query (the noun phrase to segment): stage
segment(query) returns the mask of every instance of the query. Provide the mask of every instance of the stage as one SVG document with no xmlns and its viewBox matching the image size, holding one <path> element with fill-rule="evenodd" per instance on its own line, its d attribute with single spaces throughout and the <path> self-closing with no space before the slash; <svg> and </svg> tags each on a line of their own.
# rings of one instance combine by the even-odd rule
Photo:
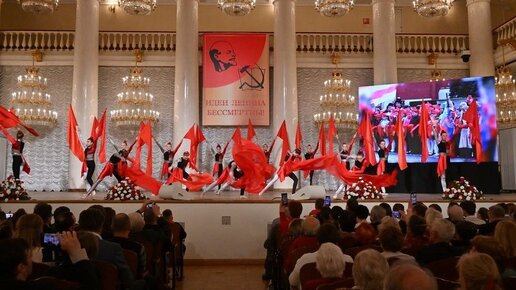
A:
<svg viewBox="0 0 516 290">
<path fill-rule="evenodd" d="M 239 198 L 239 191 L 227 191 L 218 196 L 213 192 L 206 193 L 202 198 L 198 192 L 186 193 L 191 195 L 192 200 L 164 200 L 153 196 L 149 197 L 156 201 L 162 210 L 171 208 L 175 220 L 183 224 L 188 234 L 186 241 L 187 250 L 186 259 L 193 263 L 259 263 L 265 258 L 265 250 L 262 245 L 266 238 L 268 229 L 272 221 L 279 216 L 278 210 L 281 190 L 265 192 L 262 196 L 250 195 L 245 199 Z M 50 203 L 54 209 L 59 206 L 68 206 L 78 219 L 80 212 L 93 204 L 100 204 L 106 207 L 111 207 L 117 212 L 129 213 L 139 209 L 142 201 L 110 201 L 104 200 L 106 192 L 100 192 L 92 199 L 80 199 L 84 192 L 30 192 L 31 200 L 0 203 L 1 209 L 6 212 L 13 212 L 23 207 L 27 212 L 32 212 L 35 205 L 38 201 L 44 201 Z M 390 204 L 401 203 L 407 207 L 409 194 L 390 193 L 383 200 L 359 201 L 370 209 L 381 202 L 386 202 Z M 487 195 L 485 200 L 477 201 L 477 208 L 490 206 L 500 202 L 516 202 L 516 194 L 500 194 L 498 195 Z M 418 200 L 427 204 L 438 203 L 445 212 L 449 202 L 441 199 L 441 194 L 423 194 L 419 193 Z M 314 200 L 303 200 L 303 216 L 307 215 L 314 207 Z M 332 206 L 338 206 L 345 207 L 345 200 L 332 200 Z M 333 191 L 328 191 L 328 195 L 334 195 Z"/>
</svg>

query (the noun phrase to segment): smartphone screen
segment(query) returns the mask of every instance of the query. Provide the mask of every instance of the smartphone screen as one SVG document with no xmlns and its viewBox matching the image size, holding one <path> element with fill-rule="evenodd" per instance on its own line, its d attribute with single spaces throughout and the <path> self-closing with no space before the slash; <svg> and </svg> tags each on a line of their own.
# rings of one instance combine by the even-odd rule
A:
<svg viewBox="0 0 516 290">
<path fill-rule="evenodd" d="M 6 214 L 6 219 L 9 219 L 13 217 L 13 213 L 9 213 L 11 212 L 7 213 Z"/>
<path fill-rule="evenodd" d="M 330 207 L 331 205 L 331 197 L 329 196 L 325 196 L 325 199 L 324 206 L 326 206 Z"/>
<path fill-rule="evenodd" d="M 415 193 L 411 193 L 411 197 L 410 195 L 412 205 L 415 205 L 417 202 L 417 194 Z"/>
<path fill-rule="evenodd" d="M 400 219 L 401 217 L 401 215 L 399 211 L 393 211 L 392 213 L 392 217 L 397 218 L 395 219 Z"/>
<path fill-rule="evenodd" d="M 59 240 L 57 234 L 45 233 L 43 242 L 44 244 L 48 244 L 59 245 Z"/>
<path fill-rule="evenodd" d="M 282 205 L 286 205 L 284 206 L 288 205 L 288 193 L 281 193 L 281 201 Z"/>
</svg>

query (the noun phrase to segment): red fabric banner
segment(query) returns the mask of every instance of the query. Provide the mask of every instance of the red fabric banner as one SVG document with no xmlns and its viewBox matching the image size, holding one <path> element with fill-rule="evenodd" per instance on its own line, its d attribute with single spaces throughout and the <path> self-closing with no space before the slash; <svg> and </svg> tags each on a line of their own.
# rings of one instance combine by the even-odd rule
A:
<svg viewBox="0 0 516 290">
<path fill-rule="evenodd" d="M 467 110 L 464 114 L 463 119 L 467 122 L 470 128 L 471 132 L 471 142 L 475 145 L 476 159 L 477 164 L 481 162 L 485 161 L 482 150 L 482 145 L 480 133 L 478 106 L 476 100 L 472 100 Z"/>
<path fill-rule="evenodd" d="M 364 110 L 361 122 L 358 128 L 358 133 L 362 136 L 364 149 L 365 157 L 369 164 L 376 165 L 376 156 L 373 143 L 372 128 L 370 118 L 370 112 Z"/>
<path fill-rule="evenodd" d="M 255 135 L 256 137 L 256 133 L 254 129 L 253 124 L 250 118 L 249 117 L 248 125 L 247 136 L 247 140 L 251 141 L 254 137 Z"/>
<path fill-rule="evenodd" d="M 2 106 L 0 106 L 0 125 L 5 128 L 7 129 L 12 128 L 14 128 L 19 125 L 26 129 L 29 132 L 34 136 L 39 136 L 39 135 L 36 130 L 24 124 L 18 117 L 15 113 L 9 110 Z"/>
<path fill-rule="evenodd" d="M 84 150 L 77 132 L 78 124 L 72 107 L 70 104 L 68 115 L 68 119 L 67 140 L 69 145 L 70 151 L 80 160 L 78 161 L 84 162 L 85 160 Z"/>
<path fill-rule="evenodd" d="M 278 137 L 282 139 L 282 151 L 280 159 L 280 165 L 284 163 L 284 160 L 286 156 L 288 151 L 290 150 L 290 146 L 289 141 L 288 134 L 285 121 L 283 121 L 278 131 L 277 136 Z"/>
<path fill-rule="evenodd" d="M 324 127 L 324 123 L 321 123 L 318 142 L 314 151 L 314 156 L 320 147 L 322 157 L 323 156 L 326 155 L 326 143 Z"/>
<path fill-rule="evenodd" d="M 398 156 L 398 163 L 401 170 L 405 170 L 408 167 L 406 159 L 405 140 L 405 133 L 404 131 L 402 117 L 403 119 L 403 110 L 399 110 L 398 113 L 396 125 L 397 142 Z"/>
<path fill-rule="evenodd" d="M 301 149 L 302 143 L 302 134 L 299 122 L 298 122 L 296 130 L 295 141 L 296 150 L 297 148 Z"/>
<path fill-rule="evenodd" d="M 100 138 L 100 140 L 99 161 L 104 164 L 107 160 L 106 155 L 106 151 L 105 147 L 106 143 L 106 137 L 107 133 L 106 126 L 106 110 L 105 110 L 101 117 L 100 122 L 99 120 L 98 134 L 97 138 Z"/>
<path fill-rule="evenodd" d="M 428 145 L 427 143 L 428 133 L 429 115 L 426 103 L 423 101 L 421 106 L 420 115 L 419 127 L 418 131 L 420 136 L 420 141 L 422 145 L 421 158 L 421 162 L 425 164 L 428 158 Z"/>
</svg>

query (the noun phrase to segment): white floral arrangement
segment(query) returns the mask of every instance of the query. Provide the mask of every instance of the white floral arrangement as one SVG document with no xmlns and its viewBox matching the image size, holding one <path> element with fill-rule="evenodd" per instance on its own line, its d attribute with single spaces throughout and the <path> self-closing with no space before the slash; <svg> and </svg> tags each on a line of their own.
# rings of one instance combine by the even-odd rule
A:
<svg viewBox="0 0 516 290">
<path fill-rule="evenodd" d="M 344 194 L 344 199 L 348 199 L 353 198 L 364 200 L 369 199 L 383 199 L 384 195 L 372 182 L 363 180 L 363 177 L 359 177 L 358 181 L 350 186 L 348 188 Z"/>
<path fill-rule="evenodd" d="M 12 200 L 29 200 L 31 199 L 26 190 L 22 185 L 22 181 L 13 177 L 14 176 L 9 176 L 8 178 L 0 183 L 0 201 L 6 202 Z"/>
<path fill-rule="evenodd" d="M 471 201 L 477 200 L 481 200 L 485 199 L 483 192 L 478 190 L 475 186 L 471 185 L 464 177 L 460 177 L 459 180 L 456 180 L 450 183 L 448 187 L 442 195 L 442 198 L 446 200 L 473 200 Z"/>
<path fill-rule="evenodd" d="M 108 192 L 105 199 L 108 200 L 118 200 L 122 201 L 131 200 L 142 200 L 147 198 L 140 190 L 136 188 L 135 184 L 128 178 L 126 178 L 111 188 Z"/>
</svg>

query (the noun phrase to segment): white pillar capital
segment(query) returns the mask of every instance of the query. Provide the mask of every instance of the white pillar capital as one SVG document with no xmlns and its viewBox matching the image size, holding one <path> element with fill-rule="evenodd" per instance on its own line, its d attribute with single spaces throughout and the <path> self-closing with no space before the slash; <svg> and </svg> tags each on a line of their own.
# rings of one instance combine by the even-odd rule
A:
<svg viewBox="0 0 516 290">
<path fill-rule="evenodd" d="M 373 0 L 372 3 L 372 5 L 384 3 L 391 4 L 391 3 L 394 4 L 395 2 L 395 0 Z"/>
<path fill-rule="evenodd" d="M 374 48 L 373 53 L 374 75 L 374 85 L 380 84 L 397 83 L 397 68 L 395 34 L 395 19 L 394 0 L 374 0 L 372 5 L 373 11 L 373 38 Z"/>
<path fill-rule="evenodd" d="M 467 0 L 466 2 L 466 6 L 468 6 L 484 2 L 485 3 L 489 3 L 490 5 L 491 1 L 492 0 Z"/>
<path fill-rule="evenodd" d="M 296 0 L 274 0 L 273 3 L 273 5 L 276 5 L 276 3 L 281 2 L 294 2 L 295 4 Z"/>
<path fill-rule="evenodd" d="M 471 53 L 470 62 L 470 76 L 490 76 L 494 75 L 494 65 L 493 44 L 491 24 L 491 11 L 490 0 L 467 0 L 468 20 L 469 42 L 469 49 Z"/>
</svg>

